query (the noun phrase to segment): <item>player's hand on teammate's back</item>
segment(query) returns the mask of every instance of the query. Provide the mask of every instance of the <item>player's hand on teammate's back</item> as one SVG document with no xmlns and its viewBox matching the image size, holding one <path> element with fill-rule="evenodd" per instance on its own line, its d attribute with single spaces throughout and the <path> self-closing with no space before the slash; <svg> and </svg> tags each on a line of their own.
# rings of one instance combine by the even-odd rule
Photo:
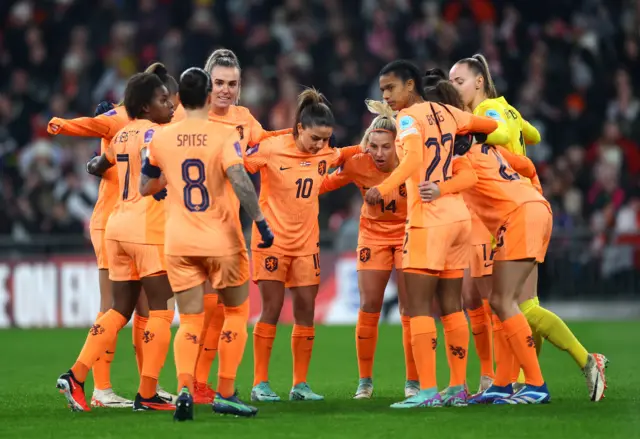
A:
<svg viewBox="0 0 640 439">
<path fill-rule="evenodd" d="M 160 201 L 166 198 L 167 194 L 167 190 L 168 189 L 164 188 L 163 189 L 154 194 L 153 197 L 155 200 Z"/>
<path fill-rule="evenodd" d="M 466 154 L 470 148 L 473 142 L 473 137 L 470 133 L 466 135 L 456 135 L 454 143 L 454 154 L 460 156 Z"/>
<path fill-rule="evenodd" d="M 263 241 L 256 246 L 262 249 L 271 247 L 273 243 L 274 239 L 274 235 L 270 228 L 265 219 L 258 221 L 256 221 L 256 225 Z"/>
<path fill-rule="evenodd" d="M 92 175 L 99 177 L 101 177 L 101 174 L 96 173 L 96 168 L 101 156 L 97 154 L 95 154 L 93 158 L 87 163 L 86 168 L 87 172 Z"/>
<path fill-rule="evenodd" d="M 422 201 L 426 202 L 430 202 L 435 200 L 440 197 L 441 193 L 439 188 L 437 184 L 432 182 L 424 181 L 419 183 L 419 191 Z"/>
<path fill-rule="evenodd" d="M 379 203 L 382 198 L 380 191 L 375 187 L 373 187 L 369 189 L 365 195 L 365 200 L 368 204 L 373 205 L 375 205 Z"/>
<path fill-rule="evenodd" d="M 114 108 L 113 104 L 107 101 L 101 101 L 96 108 L 93 116 L 97 116 L 107 112 L 113 109 Z"/>
</svg>

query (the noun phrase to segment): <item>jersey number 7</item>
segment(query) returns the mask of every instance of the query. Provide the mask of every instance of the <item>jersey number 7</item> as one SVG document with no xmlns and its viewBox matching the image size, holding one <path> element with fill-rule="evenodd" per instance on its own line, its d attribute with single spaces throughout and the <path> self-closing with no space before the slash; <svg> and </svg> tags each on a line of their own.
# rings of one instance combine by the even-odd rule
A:
<svg viewBox="0 0 640 439">
<path fill-rule="evenodd" d="M 199 159 L 186 159 L 182 164 L 182 177 L 185 184 L 183 191 L 183 196 L 185 207 L 192 212 L 199 212 L 206 211 L 210 205 L 210 198 L 206 186 L 204 185 L 206 177 L 204 163 Z M 192 199 L 192 194 L 194 190 L 198 190 L 200 193 L 201 202 L 195 204 Z M 197 173 L 196 179 L 191 177 L 191 170 L 194 169 Z"/>
<path fill-rule="evenodd" d="M 130 178 L 130 171 L 129 154 L 116 154 L 116 162 L 126 162 L 126 166 L 125 175 L 123 180 L 124 182 L 124 186 L 122 196 L 122 200 L 128 200 L 128 194 Z"/>
</svg>

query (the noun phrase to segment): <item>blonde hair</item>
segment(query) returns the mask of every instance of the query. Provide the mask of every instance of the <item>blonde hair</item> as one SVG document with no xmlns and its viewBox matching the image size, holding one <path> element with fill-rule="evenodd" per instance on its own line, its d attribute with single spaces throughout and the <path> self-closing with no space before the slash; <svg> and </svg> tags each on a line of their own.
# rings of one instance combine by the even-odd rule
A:
<svg viewBox="0 0 640 439">
<path fill-rule="evenodd" d="M 295 115 L 295 123 L 293 129 L 293 134 L 296 139 L 298 135 L 298 123 L 304 128 L 311 126 L 329 126 L 333 127 L 335 123 L 332 112 L 324 95 L 314 88 L 307 88 L 298 95 L 297 103 L 297 107 Z"/>
<path fill-rule="evenodd" d="M 475 54 L 471 57 L 460 60 L 457 64 L 463 63 L 473 70 L 476 75 L 481 75 L 484 81 L 483 86 L 483 90 L 487 98 L 497 98 L 498 94 L 490 72 L 487 60 L 482 54 Z"/>
<path fill-rule="evenodd" d="M 241 69 L 239 61 L 234 52 L 228 49 L 223 48 L 212 51 L 205 64 L 204 69 L 210 76 L 215 66 L 237 68 L 241 75 Z M 235 105 L 239 104 L 241 89 L 241 83 L 238 84 L 238 94 Z"/>
<path fill-rule="evenodd" d="M 384 102 L 375 100 L 369 99 L 365 100 L 365 104 L 370 112 L 377 115 L 366 130 L 361 141 L 361 146 L 366 147 L 369 142 L 370 133 L 377 131 L 383 131 L 391 133 L 395 137 L 397 132 L 396 127 L 396 122 L 394 116 L 394 112 L 388 104 Z"/>
</svg>

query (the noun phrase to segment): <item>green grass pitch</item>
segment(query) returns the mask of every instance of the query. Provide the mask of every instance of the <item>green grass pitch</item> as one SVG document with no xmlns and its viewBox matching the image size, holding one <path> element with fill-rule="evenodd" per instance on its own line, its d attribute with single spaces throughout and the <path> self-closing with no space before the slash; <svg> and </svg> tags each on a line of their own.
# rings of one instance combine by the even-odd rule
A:
<svg viewBox="0 0 640 439">
<path fill-rule="evenodd" d="M 572 359 L 546 342 L 542 351 L 541 362 L 544 374 L 552 394 L 552 403 L 545 406 L 483 406 L 392 411 L 388 405 L 403 398 L 404 370 L 400 327 L 382 325 L 374 370 L 375 394 L 371 401 L 356 401 L 351 399 L 357 383 L 353 327 L 318 327 L 309 380 L 312 388 L 326 397 L 324 402 L 283 402 L 275 404 L 257 404 L 261 411 L 256 418 L 246 419 L 213 415 L 209 406 L 197 406 L 195 422 L 174 423 L 170 413 L 133 412 L 126 409 L 96 409 L 89 413 L 71 413 L 55 388 L 55 378 L 72 364 L 85 338 L 86 330 L 9 330 L 0 332 L 2 351 L 0 355 L 0 437 L 27 438 L 120 438 L 124 437 L 291 438 L 394 438 L 401 437 L 474 439 L 496 437 L 548 439 L 640 438 L 640 375 L 638 371 L 640 322 L 583 322 L 570 325 L 588 349 L 604 353 L 610 359 L 607 398 L 599 403 L 589 402 L 583 378 Z M 112 383 L 117 391 L 125 396 L 134 397 L 138 382 L 129 329 L 124 329 L 120 336 L 112 373 Z M 273 350 L 271 369 L 272 388 L 286 399 L 291 385 L 290 327 L 281 326 Z M 237 382 L 242 398 L 249 399 L 252 375 L 252 351 L 249 343 Z M 173 357 L 170 352 L 160 382 L 166 389 L 174 390 L 176 385 Z M 448 373 L 440 332 L 438 371 L 440 387 L 447 385 Z M 478 378 L 478 362 L 470 345 L 469 382 L 471 389 L 476 389 Z M 89 381 L 87 387 L 89 398 L 93 383 Z"/>
</svg>

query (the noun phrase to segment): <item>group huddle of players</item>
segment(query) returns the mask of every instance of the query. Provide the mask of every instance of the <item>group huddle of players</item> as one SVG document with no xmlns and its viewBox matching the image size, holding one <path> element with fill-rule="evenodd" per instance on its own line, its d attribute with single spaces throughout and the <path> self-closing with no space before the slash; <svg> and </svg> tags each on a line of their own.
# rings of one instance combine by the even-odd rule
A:
<svg viewBox="0 0 640 439">
<path fill-rule="evenodd" d="M 540 135 L 504 98 L 498 97 L 483 55 L 462 59 L 451 68 L 448 78 L 439 68 L 424 75 L 409 61 L 397 60 L 383 67 L 378 78 L 384 101 L 367 101 L 367 108 L 377 115 L 365 132 L 361 144 L 337 149 L 329 146 L 336 120 L 321 94 L 311 88 L 300 93 L 293 129 L 265 131 L 246 108 L 237 105 L 240 93 L 240 65 L 234 53 L 223 48 L 211 54 L 203 70 L 192 66 L 176 81 L 159 62 L 128 80 L 123 105 L 99 104 L 95 117 L 50 120 L 49 133 L 102 138 L 101 154 L 87 163 L 87 171 L 102 178 L 90 229 L 100 275 L 101 310 L 74 365 L 56 381 L 73 411 L 89 411 L 83 385 L 91 369 L 96 382 L 90 406 L 173 411 L 175 420 L 193 419 L 193 404 L 212 404 L 213 412 L 253 417 L 258 411 L 238 398 L 234 380 L 247 343 L 249 261 L 239 217 L 240 204 L 254 221 L 251 245 L 252 277 L 261 291 L 261 315 L 253 331 L 254 377 L 251 401 L 280 401 L 269 383 L 269 362 L 286 288 L 293 296 L 294 325 L 291 339 L 293 379 L 289 400 L 323 400 L 306 382 L 315 337 L 314 311 L 320 278 L 318 196 L 350 183 L 358 185 L 364 199 L 360 221 L 357 268 L 361 302 L 355 334 L 359 373 L 356 400 L 373 397 L 373 364 L 384 292 L 394 266 L 397 273 L 406 372 L 405 399 L 391 408 L 462 406 L 470 404 L 537 404 L 551 401 L 537 358 L 543 338 L 570 354 L 584 373 L 591 401 L 604 397 L 606 357 L 588 352 L 559 317 L 540 306 L 537 297 L 537 264 L 543 262 L 552 231 L 552 214 L 531 161 L 526 156 L 526 145 L 540 142 Z M 141 381 L 134 402 L 115 395 L 109 379 L 118 332 L 133 318 L 133 342 Z M 179 393 L 176 397 L 159 387 L 158 380 L 168 352 L 176 302 L 181 323 L 173 341 Z M 436 379 L 437 335 L 432 305 L 438 303 L 450 373 L 449 387 L 439 392 Z M 471 395 L 466 385 L 469 335 L 468 317 L 481 365 L 479 393 Z M 219 356 L 218 381 L 214 391 L 207 383 L 216 352 Z M 260 172 L 261 187 L 259 200 L 247 172 Z"/>
</svg>

